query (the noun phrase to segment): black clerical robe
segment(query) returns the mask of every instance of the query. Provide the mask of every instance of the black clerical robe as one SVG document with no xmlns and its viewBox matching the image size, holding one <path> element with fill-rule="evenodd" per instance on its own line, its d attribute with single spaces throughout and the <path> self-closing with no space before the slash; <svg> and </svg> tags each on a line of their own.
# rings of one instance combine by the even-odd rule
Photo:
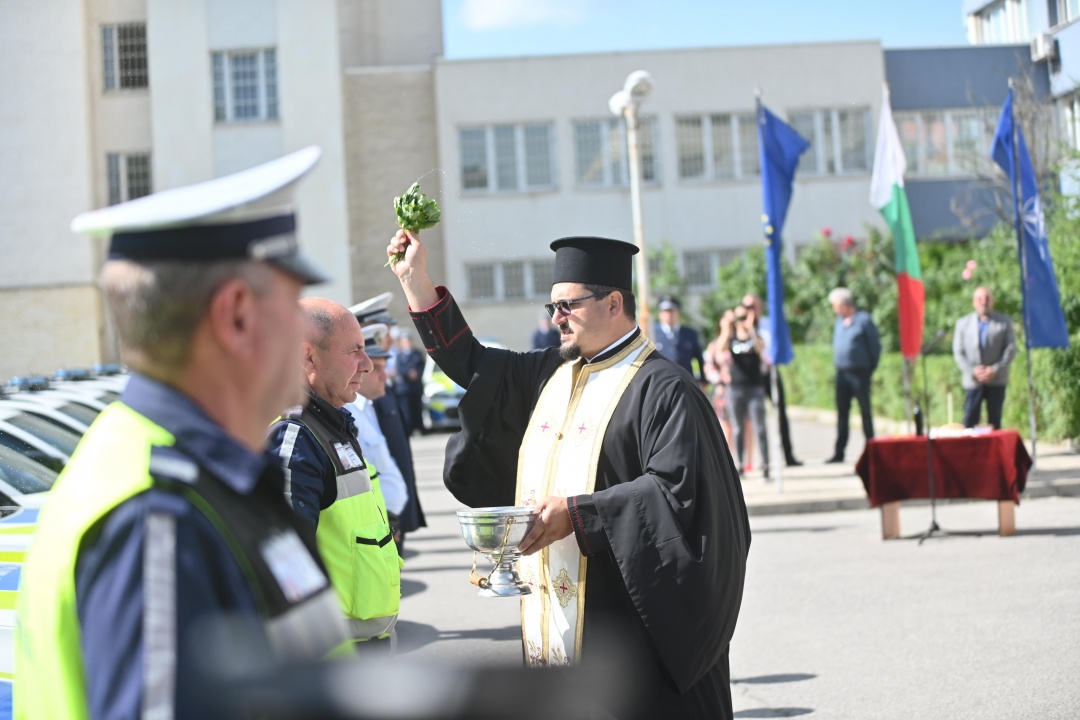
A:
<svg viewBox="0 0 1080 720">
<path fill-rule="evenodd" d="M 725 718 L 732 716 L 727 653 L 740 607 L 750 533 L 740 482 L 713 409 L 690 375 L 655 351 L 648 356 L 620 399 L 604 436 L 594 492 L 569 499 L 577 543 L 588 559 L 582 655 L 587 658 L 600 631 L 616 633 L 645 659 L 653 680 L 638 708 L 641 717 Z M 475 339 L 449 292 L 440 287 L 437 305 L 411 315 L 429 353 L 445 374 L 468 390 L 458 406 L 463 429 L 448 441 L 444 471 L 445 486 L 463 503 L 472 507 L 514 504 L 518 452 L 530 415 L 546 382 L 563 361 L 555 348 L 522 353 L 484 347 Z M 619 346 L 592 361 L 618 353 Z"/>
</svg>

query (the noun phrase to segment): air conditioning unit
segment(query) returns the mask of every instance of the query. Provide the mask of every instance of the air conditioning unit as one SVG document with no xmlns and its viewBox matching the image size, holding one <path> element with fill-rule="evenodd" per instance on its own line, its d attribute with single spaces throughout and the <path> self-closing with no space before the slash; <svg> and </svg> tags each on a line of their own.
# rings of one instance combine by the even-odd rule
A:
<svg viewBox="0 0 1080 720">
<path fill-rule="evenodd" d="M 1050 34 L 1038 34 L 1033 37 L 1031 44 L 1031 59 L 1034 62 L 1047 61 L 1054 61 L 1058 59 L 1058 44 L 1056 39 Z"/>
</svg>

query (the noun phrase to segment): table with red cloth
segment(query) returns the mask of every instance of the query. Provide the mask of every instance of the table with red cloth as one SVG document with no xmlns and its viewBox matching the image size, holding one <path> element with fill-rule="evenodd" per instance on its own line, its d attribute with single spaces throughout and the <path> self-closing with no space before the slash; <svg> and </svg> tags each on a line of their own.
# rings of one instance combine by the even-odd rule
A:
<svg viewBox="0 0 1080 720">
<path fill-rule="evenodd" d="M 1018 433 L 1010 430 L 959 436 L 932 438 L 932 451 L 936 499 L 966 498 L 998 501 L 1000 512 L 1011 514 L 1012 506 L 1018 504 L 1032 461 Z M 898 505 L 892 505 L 906 499 L 926 499 L 930 497 L 928 470 L 927 439 L 924 435 L 892 438 L 876 438 L 869 441 L 856 466 L 856 472 L 861 478 L 872 506 L 883 506 L 883 524 L 885 520 L 884 505 L 897 512 L 897 535 L 898 531 Z M 1006 519 L 999 515 L 999 521 Z"/>
</svg>

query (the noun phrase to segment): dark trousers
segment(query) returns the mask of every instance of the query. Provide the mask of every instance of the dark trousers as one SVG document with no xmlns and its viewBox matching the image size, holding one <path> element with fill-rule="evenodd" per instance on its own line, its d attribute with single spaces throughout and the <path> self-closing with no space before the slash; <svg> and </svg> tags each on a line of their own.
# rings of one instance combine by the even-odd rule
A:
<svg viewBox="0 0 1080 720">
<path fill-rule="evenodd" d="M 872 370 L 868 368 L 846 369 L 836 368 L 835 392 L 837 411 L 837 436 L 834 457 L 843 459 L 849 436 L 849 418 L 851 401 L 853 397 L 858 400 L 864 433 L 867 440 L 874 437 L 873 421 L 871 406 L 871 390 L 870 386 Z"/>
<path fill-rule="evenodd" d="M 965 428 L 971 428 L 978 424 L 980 419 L 982 403 L 985 399 L 987 410 L 988 422 L 995 429 L 1000 429 L 1003 407 L 1006 391 L 1006 386 L 993 386 L 981 384 L 975 388 L 966 391 L 964 423 Z"/>
</svg>

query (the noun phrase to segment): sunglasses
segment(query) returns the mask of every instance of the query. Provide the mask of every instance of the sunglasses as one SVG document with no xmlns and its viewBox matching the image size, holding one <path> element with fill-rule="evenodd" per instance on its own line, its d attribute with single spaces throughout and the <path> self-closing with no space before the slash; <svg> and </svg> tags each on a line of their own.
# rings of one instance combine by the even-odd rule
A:
<svg viewBox="0 0 1080 720">
<path fill-rule="evenodd" d="M 569 300 L 562 300 L 552 303 L 545 304 L 544 307 L 549 316 L 553 320 L 557 312 L 567 316 L 571 314 L 573 306 L 590 299 L 599 299 L 608 295 L 613 291 L 606 291 L 591 295 Z"/>
</svg>

